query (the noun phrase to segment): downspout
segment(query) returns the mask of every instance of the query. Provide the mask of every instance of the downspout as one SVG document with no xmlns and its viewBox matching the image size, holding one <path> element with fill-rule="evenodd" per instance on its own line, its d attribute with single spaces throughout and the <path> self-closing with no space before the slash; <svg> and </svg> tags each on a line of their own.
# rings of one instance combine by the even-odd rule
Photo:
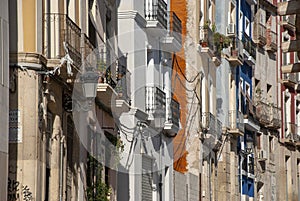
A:
<svg viewBox="0 0 300 201">
<path fill-rule="evenodd" d="M 240 29 L 242 29 L 242 27 L 238 27 L 240 26 L 240 21 L 238 20 L 240 20 L 241 4 L 241 0 L 239 0 L 238 3 L 238 8 L 237 19 L 238 23 L 237 23 L 238 25 L 237 24 L 238 30 L 238 38 L 241 39 L 240 36 Z M 240 157 L 239 161 L 240 175 L 240 199 L 242 199 L 242 156 L 239 152 Z M 237 90 L 240 88 L 236 89 L 236 99 L 238 96 Z M 234 83 L 236 84 L 238 83 L 239 85 L 239 81 L 237 79 L 237 83 Z M 239 108 L 237 105 L 236 104 L 236 108 Z M 236 80 L 236 75 L 235 78 Z M 240 99 L 239 101 L 241 101 Z M 238 113 L 238 109 L 237 110 Z M 242 25 L 243 27 L 243 24 Z"/>
<path fill-rule="evenodd" d="M 212 201 L 212 192 L 211 177 L 211 153 L 209 153 L 209 163 L 208 161 L 209 169 L 208 167 L 209 174 L 208 172 L 209 178 L 209 200 Z"/>
<path fill-rule="evenodd" d="M 59 180 L 59 201 L 62 201 L 63 199 L 63 185 L 62 187 L 63 183 L 63 154 L 64 142 L 65 136 L 61 136 L 60 141 L 60 165 Z"/>
<path fill-rule="evenodd" d="M 160 165 L 161 167 L 160 168 L 159 183 L 159 189 L 160 199 L 158 200 L 163 201 L 163 194 L 162 196 L 163 190 L 163 172 L 162 157 L 162 133 L 160 133 L 160 151 L 159 155 Z"/>
</svg>

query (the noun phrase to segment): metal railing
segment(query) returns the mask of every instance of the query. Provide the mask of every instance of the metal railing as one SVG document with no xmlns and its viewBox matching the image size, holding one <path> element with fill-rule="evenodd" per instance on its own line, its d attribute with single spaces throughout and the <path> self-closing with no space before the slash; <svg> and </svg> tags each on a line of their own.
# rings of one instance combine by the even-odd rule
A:
<svg viewBox="0 0 300 201">
<path fill-rule="evenodd" d="M 92 43 L 89 38 L 86 34 L 82 34 L 82 36 L 84 39 L 84 46 L 81 50 L 82 56 L 83 54 L 84 59 L 88 59 L 87 58 L 95 49 L 95 47 Z"/>
<path fill-rule="evenodd" d="M 159 0 L 155 1 L 151 0 L 145 0 L 145 19 L 148 21 L 157 21 L 165 28 L 167 28 L 167 4 L 163 1 L 165 0 Z"/>
<path fill-rule="evenodd" d="M 222 122 L 221 121 L 217 119 L 216 124 L 216 134 L 218 139 L 221 138 L 222 134 Z"/>
<path fill-rule="evenodd" d="M 270 106 L 266 103 L 262 101 L 257 101 L 256 112 L 256 116 L 260 122 L 265 123 L 270 123 L 270 110 L 271 110 Z"/>
<path fill-rule="evenodd" d="M 130 93 L 130 89 L 129 85 L 131 81 L 131 74 L 126 67 L 127 66 L 123 66 L 119 65 L 118 67 L 117 74 L 117 81 L 116 85 L 115 90 L 118 94 L 118 97 L 122 99 L 128 101 L 126 102 L 130 103 L 130 98 L 131 94 Z"/>
<path fill-rule="evenodd" d="M 215 133 L 216 130 L 215 117 L 212 113 L 208 112 L 203 112 L 202 115 L 202 125 L 203 129 L 209 130 L 211 134 L 212 133 Z"/>
<path fill-rule="evenodd" d="M 182 37 L 182 26 L 181 21 L 178 17 L 175 12 L 171 11 L 169 13 L 170 30 L 170 33 L 180 44 L 182 40 L 181 35 Z"/>
<path fill-rule="evenodd" d="M 213 33 L 210 27 L 208 26 L 200 26 L 200 43 L 202 47 L 207 47 L 213 51 L 214 49 L 214 44 Z"/>
<path fill-rule="evenodd" d="M 171 98 L 171 102 L 170 106 L 171 110 L 171 118 L 170 116 L 168 120 L 171 120 L 174 125 L 178 127 L 179 127 L 180 115 L 180 104 L 173 98 Z"/>
<path fill-rule="evenodd" d="M 243 46 L 244 48 L 249 54 L 251 56 L 255 59 L 256 59 L 256 46 L 254 42 L 252 40 L 248 35 L 244 33 L 243 36 Z"/>
<path fill-rule="evenodd" d="M 166 97 L 165 92 L 164 92 L 160 89 L 157 87 L 150 86 L 146 86 L 145 88 L 146 92 L 146 112 L 147 112 L 152 115 L 157 114 L 165 114 L 166 110 Z"/>
<path fill-rule="evenodd" d="M 297 134 L 297 124 L 290 122 L 286 122 L 286 126 L 285 130 L 286 132 L 286 136 L 290 134 Z"/>
<path fill-rule="evenodd" d="M 239 111 L 234 110 L 230 110 L 228 113 L 229 121 L 229 128 L 233 130 L 235 129 L 239 129 L 240 131 L 244 132 L 244 121 L 243 114 Z"/>
<path fill-rule="evenodd" d="M 265 44 L 266 40 L 266 29 L 265 25 L 264 25 L 259 22 L 254 22 L 254 27 L 253 38 L 257 41 L 262 44 Z"/>
<path fill-rule="evenodd" d="M 44 35 L 45 41 L 43 45 L 43 54 L 49 59 L 59 59 L 66 55 L 66 52 L 64 48 L 63 42 L 65 42 L 68 49 L 70 57 L 73 59 L 75 65 L 80 66 L 81 64 L 80 42 L 81 34 L 81 30 L 66 14 L 54 13 L 46 13 L 44 16 Z"/>
<path fill-rule="evenodd" d="M 280 127 L 281 125 L 281 112 L 280 114 L 281 109 L 277 107 L 273 106 L 271 108 L 270 122 L 276 127 Z"/>
<path fill-rule="evenodd" d="M 287 16 L 282 16 L 282 22 L 283 22 L 291 26 L 295 27 L 296 23 L 295 25 L 296 19 L 295 15 L 289 15 Z"/>
<path fill-rule="evenodd" d="M 267 40 L 267 44 L 268 48 L 273 50 L 274 51 L 278 50 L 277 49 L 277 33 L 276 33 L 270 29 L 268 29 L 266 30 Z"/>
<path fill-rule="evenodd" d="M 217 138 L 219 139 L 221 137 L 222 133 L 222 122 L 220 120 L 216 119 L 214 115 L 212 113 L 208 112 L 203 112 L 202 115 L 202 125 L 203 129 L 204 129 L 208 131 L 208 133 L 216 135 Z"/>
<path fill-rule="evenodd" d="M 282 74 L 283 76 L 283 80 L 289 81 L 295 83 L 297 83 L 298 82 L 297 75 L 296 73 L 284 73 Z"/>
<path fill-rule="evenodd" d="M 232 45 L 230 53 L 230 55 L 233 59 L 234 58 L 238 59 L 242 61 L 243 59 L 243 45 L 242 41 L 237 38 L 233 38 L 235 39 L 232 39 Z"/>
</svg>

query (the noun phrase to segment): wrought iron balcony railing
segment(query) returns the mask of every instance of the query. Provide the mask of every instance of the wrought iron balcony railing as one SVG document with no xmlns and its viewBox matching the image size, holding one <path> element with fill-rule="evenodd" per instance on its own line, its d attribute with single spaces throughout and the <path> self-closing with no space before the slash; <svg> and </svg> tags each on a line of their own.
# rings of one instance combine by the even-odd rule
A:
<svg viewBox="0 0 300 201">
<path fill-rule="evenodd" d="M 294 15 L 291 15 L 287 16 L 282 16 L 282 18 L 281 25 L 282 25 L 284 29 L 288 30 L 291 35 L 293 35 L 296 30 L 295 24 L 296 20 L 296 16 Z"/>
<path fill-rule="evenodd" d="M 229 55 L 226 55 L 226 59 L 229 61 L 232 66 L 235 66 L 242 65 L 244 60 L 243 51 L 243 45 L 242 41 L 237 38 L 233 38 L 235 39 L 232 39 L 232 47 L 231 45 Z"/>
<path fill-rule="evenodd" d="M 274 52 L 278 51 L 277 50 L 277 33 L 276 33 L 270 29 L 267 29 L 266 32 L 267 39 L 266 44 L 266 50 Z"/>
<path fill-rule="evenodd" d="M 256 102 L 256 117 L 258 118 L 259 122 L 265 125 L 271 124 L 270 123 L 270 110 L 271 110 L 270 106 L 266 103 L 262 101 L 261 102 L 260 100 Z"/>
<path fill-rule="evenodd" d="M 70 56 L 74 62 L 75 65 L 80 66 L 81 64 L 80 44 L 81 30 L 67 15 L 58 13 L 46 13 L 44 16 L 44 36 L 45 40 L 43 50 L 43 54 L 49 59 L 59 59 L 66 55 L 64 47 L 64 42 L 65 42 L 69 52 Z"/>
<path fill-rule="evenodd" d="M 178 17 L 175 12 L 171 11 L 169 13 L 170 32 L 171 36 L 173 36 L 181 45 L 182 37 L 181 39 L 182 33 L 182 26 L 181 21 Z"/>
<path fill-rule="evenodd" d="M 215 117 L 212 113 L 208 112 L 203 112 L 202 115 L 202 128 L 208 132 L 212 134 L 216 134 L 216 121 Z"/>
<path fill-rule="evenodd" d="M 131 74 L 128 70 L 126 66 L 119 65 L 118 67 L 117 74 L 117 81 L 116 85 L 115 90 L 118 94 L 118 98 L 120 98 L 126 101 L 130 104 L 130 99 L 131 95 L 130 90 Z"/>
<path fill-rule="evenodd" d="M 150 119 L 155 117 L 156 116 L 165 116 L 166 108 L 166 97 L 165 92 L 164 92 L 160 89 L 158 87 L 150 86 L 146 86 L 145 91 L 146 89 L 146 101 L 145 99 L 146 107 L 146 111 L 149 115 L 151 117 L 149 117 Z"/>
<path fill-rule="evenodd" d="M 254 42 L 262 46 L 264 46 L 266 43 L 266 29 L 265 25 L 262 24 L 256 20 L 254 23 L 253 32 L 253 38 Z"/>
<path fill-rule="evenodd" d="M 239 111 L 234 110 L 230 110 L 228 113 L 229 120 L 228 123 L 229 121 L 229 126 L 230 130 L 235 130 L 237 129 L 243 133 L 244 133 L 244 121 L 243 114 Z"/>
<path fill-rule="evenodd" d="M 171 105 L 170 103 L 171 108 L 171 112 L 172 116 L 171 117 L 170 116 L 168 120 L 170 121 L 171 120 L 173 124 L 179 128 L 180 114 L 180 106 L 178 102 L 173 98 L 171 100 Z"/>
<path fill-rule="evenodd" d="M 271 108 L 270 123 L 271 123 L 269 127 L 280 128 L 281 126 L 281 115 L 280 110 L 281 112 L 280 108 L 273 106 Z"/>
<path fill-rule="evenodd" d="M 84 39 L 84 46 L 81 50 L 81 54 L 83 55 L 84 59 L 90 60 L 87 57 L 95 50 L 95 46 L 92 43 L 89 38 L 86 34 L 82 34 L 82 36 Z"/>
<path fill-rule="evenodd" d="M 216 134 L 218 139 L 220 139 L 222 135 L 222 122 L 221 121 L 217 119 L 216 124 Z"/>
<path fill-rule="evenodd" d="M 296 73 L 283 73 L 282 76 L 282 81 L 284 85 L 289 86 L 293 88 L 295 87 L 295 86 L 298 82 L 298 78 Z"/>
<path fill-rule="evenodd" d="M 286 142 L 290 143 L 299 142 L 300 138 L 297 132 L 298 128 L 297 130 L 297 124 L 290 122 L 286 122 L 285 125 L 285 138 Z"/>
<path fill-rule="evenodd" d="M 214 38 L 213 33 L 210 27 L 208 26 L 200 26 L 200 45 L 201 45 L 203 50 L 205 51 L 210 50 L 210 52 L 214 53 Z"/>
<path fill-rule="evenodd" d="M 246 34 L 244 32 L 243 37 L 243 41 L 242 39 L 244 49 L 248 52 L 249 56 L 252 56 L 255 60 L 256 58 L 256 46 L 252 39 Z"/>
<path fill-rule="evenodd" d="M 157 21 L 163 26 L 161 27 L 167 28 L 167 5 L 164 0 L 156 0 L 158 1 L 150 0 L 145 0 L 145 19 L 148 21 Z"/>
</svg>

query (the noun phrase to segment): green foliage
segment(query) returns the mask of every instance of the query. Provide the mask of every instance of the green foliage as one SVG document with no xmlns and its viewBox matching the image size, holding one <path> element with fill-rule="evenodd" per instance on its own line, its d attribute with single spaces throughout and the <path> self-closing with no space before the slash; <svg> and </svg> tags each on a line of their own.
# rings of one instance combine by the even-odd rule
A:
<svg viewBox="0 0 300 201">
<path fill-rule="evenodd" d="M 108 148 L 107 152 L 106 150 L 107 158 L 110 158 L 110 160 L 114 160 L 113 159 L 115 160 L 110 162 L 112 162 L 112 164 L 117 165 L 119 162 L 121 158 L 120 155 L 120 153 L 124 151 L 124 145 L 120 137 L 119 136 L 115 136 L 109 133 L 105 133 L 106 138 L 110 141 L 111 144 Z M 111 153 L 113 156 L 115 157 L 111 157 Z"/>
<path fill-rule="evenodd" d="M 103 182 L 102 181 L 101 173 L 103 169 L 101 163 L 96 160 L 93 156 L 89 155 L 88 154 L 87 167 L 87 186 L 86 191 L 87 201 L 109 201 L 108 197 L 111 193 L 111 189 L 108 185 Z"/>
<path fill-rule="evenodd" d="M 104 183 L 100 181 L 96 181 L 92 186 L 88 187 L 86 191 L 87 195 L 87 201 L 109 201 L 108 196 L 110 195 L 111 191 L 111 189 Z"/>
<path fill-rule="evenodd" d="M 231 39 L 228 37 L 218 32 L 212 32 L 215 34 L 213 35 L 214 41 L 214 45 L 216 48 L 216 52 L 220 55 L 223 48 L 228 48 L 231 42 Z"/>
</svg>

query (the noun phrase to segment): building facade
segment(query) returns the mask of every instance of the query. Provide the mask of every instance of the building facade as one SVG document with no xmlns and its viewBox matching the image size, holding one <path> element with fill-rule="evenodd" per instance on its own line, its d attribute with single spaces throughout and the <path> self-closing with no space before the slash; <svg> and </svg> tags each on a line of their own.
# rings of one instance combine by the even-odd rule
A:
<svg viewBox="0 0 300 201">
<path fill-rule="evenodd" d="M 281 98 L 282 126 L 280 134 L 280 151 L 282 156 L 280 157 L 279 166 L 276 171 L 279 173 L 278 178 L 286 188 L 278 189 L 277 192 L 277 196 L 283 200 L 295 200 L 299 199 L 299 163 L 299 123 L 298 121 L 299 117 L 298 106 L 299 102 L 298 97 L 299 71 L 298 67 L 299 63 L 299 48 L 296 44 L 299 39 L 299 1 L 280 1 L 278 4 L 278 31 L 279 29 L 278 42 L 281 48 L 278 51 L 278 62 L 280 79 L 282 84 L 280 88 Z"/>
<path fill-rule="evenodd" d="M 0 1 L 0 110 L 3 118 L 0 123 L 3 133 L 0 143 L 0 163 L 1 171 L 0 200 L 43 200 L 47 201 L 68 200 L 176 201 L 221 200 L 298 200 L 300 196 L 300 174 L 299 135 L 300 114 L 299 59 L 300 1 L 256 0 L 202 0 L 198 1 L 174 0 L 89 0 L 51 1 L 39 0 Z M 95 95 L 87 94 L 91 88 L 95 87 Z"/>
<path fill-rule="evenodd" d="M 172 78 L 173 74 L 173 63 L 176 56 L 176 52 L 180 50 L 181 46 L 181 22 L 171 7 L 171 1 L 161 0 L 133 0 L 129 1 L 121 1 L 118 10 L 118 29 L 119 33 L 118 38 L 120 50 L 126 55 L 127 65 L 131 75 L 130 87 L 131 93 L 130 99 L 131 105 L 129 112 L 122 114 L 119 118 L 121 139 L 124 143 L 124 150 L 119 167 L 119 181 L 118 200 L 173 200 L 173 138 L 177 133 L 180 128 L 179 116 L 180 118 L 179 109 L 180 105 L 177 100 L 181 97 L 173 90 L 174 82 Z"/>
<path fill-rule="evenodd" d="M 0 92 L 1 96 L 0 107 L 0 111 L 2 115 L 1 120 L 0 126 L 2 130 L 1 140 L 0 145 L 0 157 L 1 171 L 0 194 L 0 199 L 5 201 L 7 198 L 7 192 L 12 189 L 7 185 L 8 173 L 8 152 L 9 134 L 8 136 L 9 130 L 9 113 L 8 106 L 9 102 L 8 98 L 9 88 L 9 41 L 9 12 L 8 1 L 1 1 L 0 5 L 1 9 L 0 20 L 0 53 L 1 57 L 0 62 Z"/>
<path fill-rule="evenodd" d="M 108 143 L 114 144 L 118 143 L 117 129 L 112 112 L 112 108 L 116 108 L 114 113 L 126 111 L 126 108 L 115 107 L 117 101 L 126 102 L 125 82 L 121 83 L 121 79 L 126 73 L 126 69 L 118 66 L 116 60 L 119 54 L 116 37 L 117 33 L 117 4 L 113 1 L 49 1 L 33 0 L 29 2 L 15 1 L 9 1 L 9 14 L 13 22 L 10 26 L 10 76 L 11 88 L 9 96 L 9 108 L 15 128 L 10 130 L 8 187 L 12 190 L 7 193 L 8 200 L 97 200 L 116 200 L 117 176 L 113 166 L 104 166 L 105 162 L 110 164 L 113 157 L 109 154 Z M 97 74 L 98 80 L 96 99 L 88 100 L 83 94 L 80 82 L 84 74 L 88 71 L 88 67 L 93 67 L 93 74 Z M 112 93 L 119 95 L 109 97 L 109 104 L 102 98 Z M 100 142 L 107 143 L 100 147 Z M 103 191 L 94 190 L 99 188 Z"/>
</svg>

